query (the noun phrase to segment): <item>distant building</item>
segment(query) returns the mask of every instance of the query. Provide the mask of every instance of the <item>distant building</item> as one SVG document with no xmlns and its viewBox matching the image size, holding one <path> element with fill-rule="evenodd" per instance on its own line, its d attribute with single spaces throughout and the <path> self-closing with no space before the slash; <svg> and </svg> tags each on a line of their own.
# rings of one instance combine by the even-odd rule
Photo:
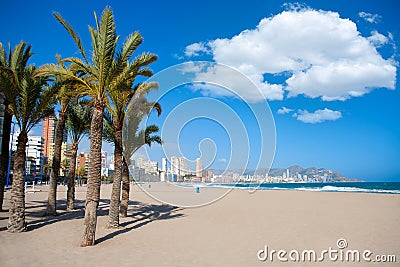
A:
<svg viewBox="0 0 400 267">
<path fill-rule="evenodd" d="M 158 162 L 155 161 L 145 160 L 142 158 L 137 158 L 137 162 L 138 166 L 137 167 L 145 170 L 145 173 L 152 174 L 157 174 L 158 176 Z"/>
<path fill-rule="evenodd" d="M 206 172 L 206 177 L 210 179 L 214 178 L 213 177 L 213 171 L 215 170 L 211 169 L 207 169 Z"/>
<path fill-rule="evenodd" d="M 111 154 L 111 158 L 109 168 L 111 171 L 114 171 L 115 160 L 114 159 L 114 154 Z"/>
<path fill-rule="evenodd" d="M 163 172 L 167 172 L 167 159 L 166 158 L 162 158 L 161 169 Z"/>
<path fill-rule="evenodd" d="M 55 117 L 48 117 L 44 119 L 43 124 L 42 133 L 42 137 L 44 141 L 44 156 L 47 158 L 49 158 L 50 151 L 50 143 L 54 143 L 55 133 L 56 126 L 56 122 Z"/>
<path fill-rule="evenodd" d="M 72 144 L 68 144 L 64 142 L 62 143 L 61 152 L 61 163 L 66 162 L 68 163 L 68 165 L 66 169 L 65 170 L 65 174 L 63 168 L 60 168 L 60 175 L 63 176 L 67 175 L 67 174 L 69 170 L 69 164 L 71 160 L 72 160 Z"/>
<path fill-rule="evenodd" d="M 129 168 L 129 172 L 134 180 L 138 182 L 142 181 L 145 177 L 145 170 L 141 168 L 131 165 L 127 168 Z"/>
<path fill-rule="evenodd" d="M 44 144 L 42 136 L 28 136 L 28 141 L 26 147 L 26 161 L 25 165 L 26 175 L 37 178 L 41 177 L 43 175 L 44 157 Z M 18 132 L 13 135 L 12 149 L 14 152 L 17 148 L 17 138 L 19 134 Z"/>
<path fill-rule="evenodd" d="M 203 168 L 202 163 L 200 158 L 197 158 L 196 161 L 196 176 L 198 177 L 202 177 L 203 175 Z"/>
<path fill-rule="evenodd" d="M 161 165 L 161 175 L 160 180 L 162 181 L 166 181 L 167 179 L 167 160 L 166 158 L 162 158 Z"/>
<path fill-rule="evenodd" d="M 107 152 L 105 151 L 101 151 L 101 168 L 107 168 Z"/>
<path fill-rule="evenodd" d="M 187 174 L 186 159 L 185 157 L 180 157 L 179 160 L 179 176 L 183 177 L 184 176 Z"/>
<path fill-rule="evenodd" d="M 136 163 L 137 164 L 133 166 L 135 166 L 141 168 L 141 167 L 143 164 L 144 159 L 142 158 L 137 158 Z"/>
<path fill-rule="evenodd" d="M 88 172 L 90 157 L 89 159 L 90 154 L 88 153 L 81 152 L 77 157 L 77 168 L 84 168 L 85 170 L 85 176 L 87 176 Z"/>
<path fill-rule="evenodd" d="M 53 116 L 44 119 L 43 124 L 42 133 L 42 137 L 44 141 L 44 152 L 45 158 L 50 161 L 53 157 L 54 153 L 54 146 L 55 136 L 56 130 L 57 120 L 58 119 Z M 68 138 L 67 131 L 64 131 L 63 135 L 63 139 L 62 142 L 67 143 Z"/>
<path fill-rule="evenodd" d="M 171 159 L 171 173 L 176 175 L 179 176 L 180 174 L 179 168 L 180 170 L 179 158 L 175 156 L 172 156 Z"/>
</svg>

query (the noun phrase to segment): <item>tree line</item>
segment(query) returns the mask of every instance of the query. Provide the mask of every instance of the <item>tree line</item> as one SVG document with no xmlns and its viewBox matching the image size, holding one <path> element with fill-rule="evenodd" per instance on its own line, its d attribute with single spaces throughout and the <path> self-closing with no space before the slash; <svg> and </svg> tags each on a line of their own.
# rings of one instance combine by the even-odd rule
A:
<svg viewBox="0 0 400 267">
<path fill-rule="evenodd" d="M 8 44 L 8 49 L 0 42 L 0 97 L 3 98 L 5 108 L 3 126 L 3 139 L 0 158 L 0 209 L 3 203 L 5 178 L 7 172 L 10 131 L 13 117 L 20 130 L 17 140 L 17 149 L 15 153 L 8 223 L 7 230 L 13 233 L 27 231 L 27 224 L 25 217 L 25 195 L 24 172 L 29 131 L 45 118 L 56 114 L 55 108 L 58 107 L 58 117 L 55 134 L 54 156 L 51 160 L 51 165 L 47 205 L 44 216 L 53 216 L 57 214 L 57 182 L 60 168 L 63 134 L 66 130 L 72 143 L 72 153 L 67 180 L 67 211 L 74 210 L 76 160 L 79 143 L 85 135 L 90 137 L 90 151 L 85 208 L 84 227 L 81 246 L 94 246 L 97 220 L 97 213 L 100 197 L 101 173 L 101 150 L 103 140 L 114 144 L 115 166 L 109 212 L 108 227 L 119 227 L 119 217 L 127 215 L 130 188 L 128 163 L 134 152 L 142 146 L 154 143 L 163 143 L 157 133 L 160 129 L 155 125 L 151 125 L 142 130 L 138 129 L 140 121 L 153 110 L 161 114 L 160 103 L 147 101 L 146 95 L 159 87 L 155 82 L 138 82 L 137 77 L 151 77 L 153 73 L 149 66 L 157 60 L 157 55 L 147 52 L 134 56 L 136 50 L 143 43 L 143 38 L 139 32 L 130 33 L 119 48 L 113 11 L 107 6 L 99 19 L 95 13 L 95 27 L 88 26 L 91 39 L 91 50 L 86 50 L 80 37 L 70 24 L 58 13 L 53 14 L 55 18 L 67 31 L 78 49 L 81 56 L 62 58 L 56 54 L 57 62 L 36 67 L 28 62 L 32 55 L 31 46 L 22 41 L 12 49 Z M 128 133 L 123 144 L 122 130 Z"/>
</svg>

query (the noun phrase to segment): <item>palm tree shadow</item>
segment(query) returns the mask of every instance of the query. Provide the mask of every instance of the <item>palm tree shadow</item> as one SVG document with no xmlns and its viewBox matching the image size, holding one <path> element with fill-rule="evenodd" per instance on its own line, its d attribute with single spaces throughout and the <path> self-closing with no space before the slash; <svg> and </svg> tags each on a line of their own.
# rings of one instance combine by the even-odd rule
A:
<svg viewBox="0 0 400 267">
<path fill-rule="evenodd" d="M 52 224 L 63 221 L 81 219 L 84 217 L 84 200 L 75 200 L 75 209 L 72 211 L 66 211 L 66 200 L 57 200 L 57 216 L 43 216 L 43 210 L 29 211 L 26 212 L 26 218 L 34 220 L 28 220 L 28 227 L 27 231 L 32 231 L 43 227 Z M 98 212 L 98 216 L 103 216 L 108 214 L 108 210 L 109 200 L 100 200 Z M 46 207 L 46 201 L 33 201 L 37 203 L 36 207 Z"/>
<path fill-rule="evenodd" d="M 139 202 L 135 202 L 134 213 L 128 217 L 136 218 L 120 224 L 123 229 L 117 228 L 117 230 L 102 237 L 96 240 L 96 244 L 100 243 L 113 238 L 117 236 L 139 228 L 144 226 L 150 223 L 155 221 L 172 219 L 184 217 L 185 215 L 179 212 L 183 209 L 178 207 L 163 204 L 159 205 L 154 204 L 148 205 Z"/>
</svg>

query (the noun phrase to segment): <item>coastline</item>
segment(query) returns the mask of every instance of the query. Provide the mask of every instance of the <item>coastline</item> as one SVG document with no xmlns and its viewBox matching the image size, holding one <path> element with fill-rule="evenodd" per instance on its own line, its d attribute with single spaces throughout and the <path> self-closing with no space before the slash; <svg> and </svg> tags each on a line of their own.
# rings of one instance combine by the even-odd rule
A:
<svg viewBox="0 0 400 267">
<path fill-rule="evenodd" d="M 292 191 L 288 190 L 261 190 L 250 194 L 247 190 L 234 189 L 224 197 L 210 205 L 197 208 L 182 208 L 165 205 L 154 200 L 134 185 L 131 191 L 131 200 L 127 218 L 121 218 L 121 229 L 106 229 L 108 210 L 108 201 L 112 185 L 102 185 L 97 237 L 97 246 L 90 248 L 79 248 L 79 244 L 83 222 L 83 211 L 86 187 L 77 187 L 77 210 L 71 213 L 65 213 L 65 186 L 58 186 L 59 210 L 59 217 L 41 218 L 47 198 L 47 186 L 36 187 L 40 192 L 26 194 L 26 212 L 29 232 L 19 234 L 11 234 L 4 231 L 9 217 L 7 212 L 0 213 L 0 238 L 2 242 L 0 249 L 0 258 L 3 266 L 47 266 L 88 265 L 107 266 L 119 264 L 121 266 L 256 266 L 272 263 L 268 261 L 261 263 L 257 258 L 257 252 L 267 245 L 270 249 L 299 250 L 310 249 L 321 250 L 336 246 L 337 239 L 345 238 L 349 249 L 370 250 L 382 254 L 393 254 L 397 256 L 397 265 L 400 260 L 400 234 L 397 229 L 400 224 L 400 195 L 390 194 Z M 180 199 L 212 196 L 224 189 L 210 188 L 202 188 L 197 195 L 191 187 L 189 191 L 175 191 L 174 199 Z M 154 185 L 148 190 L 163 196 L 172 192 L 166 185 Z M 326 259 L 324 262 L 307 262 L 306 266 L 339 265 Z M 306 263 L 292 262 L 274 262 L 273 265 L 301 265 Z M 353 263 L 345 262 L 346 266 L 352 265 L 365 266 L 361 263 Z M 9 190 L 6 194 L 6 209 L 8 204 Z M 395 266 L 395 263 L 385 263 L 384 266 Z"/>
</svg>

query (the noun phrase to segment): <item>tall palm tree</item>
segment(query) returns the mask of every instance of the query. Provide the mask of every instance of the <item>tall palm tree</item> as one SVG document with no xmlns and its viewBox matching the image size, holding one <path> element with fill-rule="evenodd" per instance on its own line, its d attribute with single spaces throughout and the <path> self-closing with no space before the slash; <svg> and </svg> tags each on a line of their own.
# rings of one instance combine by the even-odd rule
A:
<svg viewBox="0 0 400 267">
<path fill-rule="evenodd" d="M 122 169 L 122 197 L 120 211 L 122 217 L 126 217 L 127 213 L 129 198 L 130 185 L 128 164 L 127 163 L 135 152 L 141 147 L 146 144 L 150 146 L 153 143 L 157 143 L 162 144 L 161 138 L 157 135 L 152 135 L 159 131 L 158 126 L 154 125 L 147 126 L 146 129 L 139 131 L 139 125 L 145 116 L 149 114 L 153 109 L 157 111 L 159 117 L 162 111 L 160 104 L 157 102 L 148 102 L 144 93 L 143 93 L 136 96 L 133 101 L 129 104 L 125 117 L 124 132 L 128 134 L 124 138 L 125 141 L 123 162 Z"/>
<path fill-rule="evenodd" d="M 70 78 L 65 78 L 65 76 L 59 75 L 54 75 L 54 82 L 53 86 L 58 86 L 60 89 L 57 98 L 60 109 L 58 113 L 58 118 L 56 126 L 55 136 L 54 141 L 54 151 L 52 161 L 52 165 L 50 175 L 50 179 L 47 206 L 45 216 L 56 215 L 57 183 L 60 169 L 61 165 L 61 153 L 63 138 L 64 140 L 65 125 L 67 117 L 67 112 L 70 106 L 70 103 L 76 95 L 74 84 L 69 82 Z M 60 56 L 55 55 L 59 62 L 59 67 L 64 69 L 66 72 L 70 72 L 70 75 L 80 75 L 72 71 L 62 62 Z"/>
<path fill-rule="evenodd" d="M 127 162 L 130 158 L 129 155 L 131 156 L 141 147 L 146 144 L 146 145 L 151 146 L 152 143 L 157 143 L 161 145 L 162 143 L 161 136 L 155 135 L 159 130 L 158 126 L 154 125 L 146 126 L 146 129 L 136 132 L 133 139 L 132 146 L 127 146 L 125 155 L 123 159 L 122 174 L 122 198 L 120 207 L 120 211 L 121 217 L 127 217 L 127 212 L 128 208 L 130 187 L 129 171 Z"/>
<path fill-rule="evenodd" d="M 10 215 L 7 227 L 8 231 L 14 232 L 26 231 L 25 212 L 24 170 L 26 158 L 26 153 L 25 153 L 28 136 L 29 131 L 43 119 L 48 116 L 54 113 L 54 107 L 56 100 L 54 96 L 58 93 L 57 87 L 51 87 L 47 86 L 47 77 L 43 76 L 35 76 L 35 66 L 29 66 L 24 69 L 21 79 L 17 79 L 18 88 L 5 88 L 4 92 L 8 100 L 10 101 L 9 108 L 16 120 L 19 127 L 20 133 L 17 139 L 17 148 L 14 160 L 13 178 L 10 205 Z"/>
<path fill-rule="evenodd" d="M 101 155 L 103 123 L 103 115 L 104 109 L 108 101 L 108 93 L 114 90 L 118 90 L 122 87 L 131 79 L 133 79 L 139 75 L 147 76 L 151 76 L 153 73 L 144 67 L 157 60 L 157 56 L 150 53 L 144 53 L 138 56 L 130 63 L 129 60 L 135 51 L 138 45 L 142 44 L 142 38 L 140 34 L 136 32 L 128 36 L 119 51 L 117 51 L 117 44 L 119 37 L 116 33 L 115 23 L 113 14 L 110 8 L 106 6 L 99 21 L 96 14 L 95 15 L 96 28 L 89 27 L 89 31 L 92 39 L 91 60 L 90 62 L 80 38 L 69 24 L 62 18 L 60 14 L 55 13 L 55 17 L 64 27 L 69 33 L 79 49 L 82 58 L 67 58 L 62 61 L 71 63 L 71 69 L 77 73 L 82 73 L 82 76 L 72 75 L 55 64 L 49 64 L 41 68 L 41 73 L 53 75 L 60 75 L 74 83 L 81 95 L 91 96 L 94 109 L 91 121 L 90 138 L 90 161 L 89 165 L 84 226 L 84 231 L 81 246 L 91 246 L 95 244 L 95 235 L 97 220 L 97 210 L 100 198 L 101 172 Z"/>
<path fill-rule="evenodd" d="M 67 210 L 71 212 L 74 208 L 75 190 L 75 182 L 76 160 L 78 148 L 79 144 L 83 137 L 89 134 L 90 125 L 90 121 L 92 114 L 91 110 L 86 100 L 81 100 L 78 104 L 73 106 L 68 110 L 68 114 L 66 124 L 66 128 L 72 143 L 71 159 L 69 169 L 69 173 L 67 181 Z"/>
<path fill-rule="evenodd" d="M 12 114 L 8 108 L 10 103 L 9 99 L 7 99 L 3 91 L 7 88 L 17 90 L 18 86 L 17 81 L 21 79 L 23 72 L 27 65 L 29 59 L 32 54 L 31 50 L 31 46 L 22 41 L 11 51 L 10 45 L 8 45 L 8 53 L 2 43 L 0 41 L 0 98 L 2 98 L 4 107 L 3 132 L 2 142 L 0 154 L 0 210 L 2 210 L 4 195 L 4 187 L 8 168 L 9 156 L 9 148 L 12 120 Z"/>
<path fill-rule="evenodd" d="M 157 83 L 140 83 L 132 90 L 126 90 L 122 92 L 112 91 L 109 93 L 110 99 L 107 106 L 107 112 L 105 112 L 105 122 L 104 136 L 106 141 L 114 143 L 114 153 L 115 167 L 113 177 L 113 183 L 112 192 L 110 200 L 108 227 L 119 227 L 119 210 L 121 190 L 122 168 L 123 145 L 122 134 L 123 124 L 125 117 L 126 108 L 133 96 L 140 98 L 144 95 L 149 93 L 151 90 L 159 88 Z M 133 84 L 126 84 L 127 88 L 131 88 Z M 135 82 L 132 79 L 130 83 Z"/>
</svg>

